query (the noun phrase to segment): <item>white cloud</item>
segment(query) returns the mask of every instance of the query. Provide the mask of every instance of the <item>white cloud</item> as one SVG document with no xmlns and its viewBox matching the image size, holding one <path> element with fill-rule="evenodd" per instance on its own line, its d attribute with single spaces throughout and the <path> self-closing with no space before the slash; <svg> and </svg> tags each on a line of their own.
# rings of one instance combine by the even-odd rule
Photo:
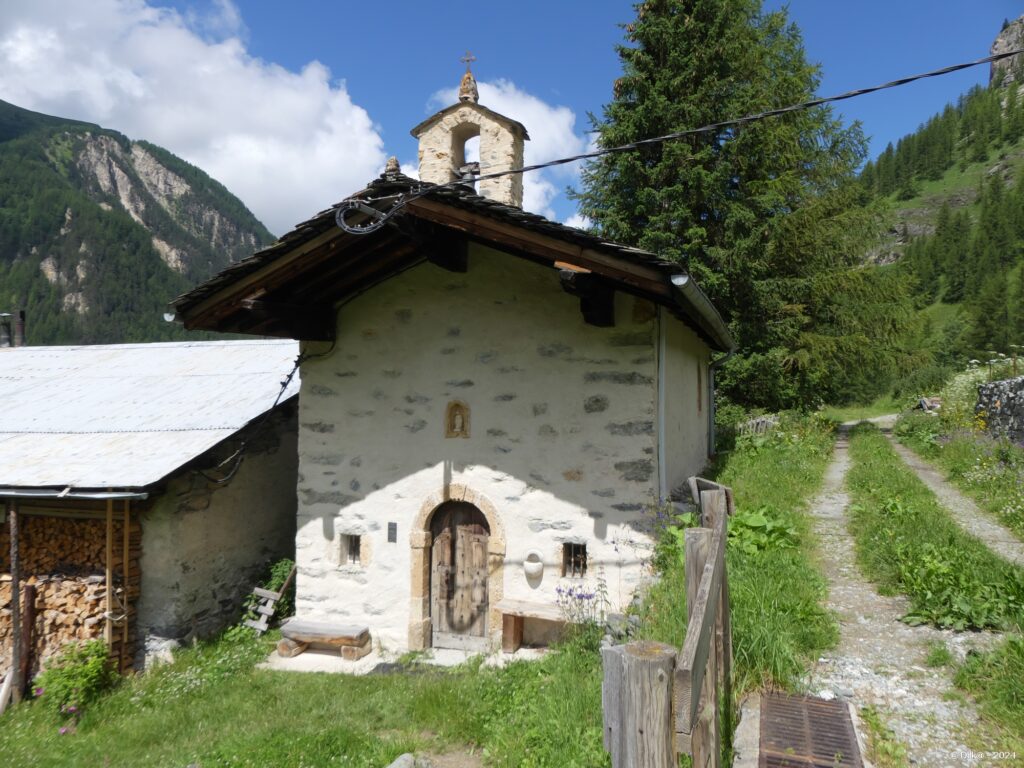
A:
<svg viewBox="0 0 1024 768">
<path fill-rule="evenodd" d="M 527 166 L 584 152 L 587 146 L 587 138 L 575 131 L 576 114 L 568 107 L 551 105 L 537 97 L 522 90 L 509 80 L 501 79 L 492 82 L 479 82 L 480 104 L 522 123 L 526 128 L 531 140 L 525 144 L 524 162 Z M 575 163 L 524 174 L 524 208 L 552 219 L 556 218 L 551 204 L 563 187 L 576 179 L 579 171 Z M 457 87 L 438 91 L 431 99 L 432 106 L 444 107 L 457 101 Z"/>
<path fill-rule="evenodd" d="M 63 0 L 34 0 L 30 3 L 5 3 L 0 20 L 0 99 L 44 113 L 86 120 L 162 146 L 204 169 L 238 195 L 271 230 L 278 234 L 359 188 L 383 166 L 385 156 L 379 131 L 365 110 L 352 102 L 343 82 L 332 81 L 330 70 L 314 60 L 297 73 L 249 55 L 244 42 L 245 28 L 238 8 L 229 0 L 219 0 L 210 14 L 198 17 L 148 5 L 144 0 L 91 0 L 87 3 Z"/>
<path fill-rule="evenodd" d="M 564 224 L 568 226 L 580 229 L 587 230 L 592 227 L 594 222 L 587 217 L 578 213 L 574 213 L 565 220 Z"/>
</svg>

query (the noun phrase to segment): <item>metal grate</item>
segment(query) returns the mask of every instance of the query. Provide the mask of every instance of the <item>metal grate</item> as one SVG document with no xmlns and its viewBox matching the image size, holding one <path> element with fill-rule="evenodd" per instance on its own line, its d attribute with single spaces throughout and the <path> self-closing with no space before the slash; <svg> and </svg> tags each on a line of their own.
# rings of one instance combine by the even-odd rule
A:
<svg viewBox="0 0 1024 768">
<path fill-rule="evenodd" d="M 762 696 L 761 711 L 759 768 L 862 768 L 863 764 L 857 744 L 855 731 L 845 702 L 773 693 Z"/>
</svg>

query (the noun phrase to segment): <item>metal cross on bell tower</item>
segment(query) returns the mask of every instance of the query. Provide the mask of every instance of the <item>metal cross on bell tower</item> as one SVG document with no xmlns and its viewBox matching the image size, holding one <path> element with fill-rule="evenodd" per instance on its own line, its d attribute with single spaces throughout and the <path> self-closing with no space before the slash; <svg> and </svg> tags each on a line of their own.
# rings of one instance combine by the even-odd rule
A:
<svg viewBox="0 0 1024 768">
<path fill-rule="evenodd" d="M 477 103 L 479 99 L 478 88 L 470 67 L 471 63 L 477 58 L 467 51 L 465 55 L 459 59 L 466 64 L 466 71 L 462 77 L 459 90 L 459 100 L 462 102 L 468 102 Z"/>
</svg>

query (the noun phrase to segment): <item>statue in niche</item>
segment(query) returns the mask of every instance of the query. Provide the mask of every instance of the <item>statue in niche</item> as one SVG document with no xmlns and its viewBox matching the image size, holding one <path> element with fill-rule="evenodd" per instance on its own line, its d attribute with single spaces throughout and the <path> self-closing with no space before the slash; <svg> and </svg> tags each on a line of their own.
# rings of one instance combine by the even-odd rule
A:
<svg viewBox="0 0 1024 768">
<path fill-rule="evenodd" d="M 447 408 L 445 426 L 446 424 L 445 433 L 446 438 L 469 438 L 469 409 L 467 405 L 460 401 L 453 401 L 448 404 Z"/>
</svg>

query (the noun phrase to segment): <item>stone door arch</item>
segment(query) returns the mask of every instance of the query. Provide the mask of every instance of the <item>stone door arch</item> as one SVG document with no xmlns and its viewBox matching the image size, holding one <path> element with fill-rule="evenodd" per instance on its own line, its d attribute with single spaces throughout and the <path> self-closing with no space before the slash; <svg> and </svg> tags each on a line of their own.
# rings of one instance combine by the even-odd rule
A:
<svg viewBox="0 0 1024 768">
<path fill-rule="evenodd" d="M 506 547 L 504 528 L 494 506 L 486 497 L 458 484 L 452 484 L 445 489 L 428 497 L 421 506 L 410 535 L 411 551 L 411 596 L 408 646 L 410 650 L 420 650 L 431 647 L 433 630 L 431 622 L 431 575 L 433 539 L 431 524 L 440 508 L 452 502 L 463 502 L 475 508 L 483 518 L 480 522 L 488 531 L 486 542 L 486 592 L 487 604 L 483 644 L 488 648 L 501 644 L 501 617 L 495 607 L 503 595 L 503 566 Z"/>
</svg>

